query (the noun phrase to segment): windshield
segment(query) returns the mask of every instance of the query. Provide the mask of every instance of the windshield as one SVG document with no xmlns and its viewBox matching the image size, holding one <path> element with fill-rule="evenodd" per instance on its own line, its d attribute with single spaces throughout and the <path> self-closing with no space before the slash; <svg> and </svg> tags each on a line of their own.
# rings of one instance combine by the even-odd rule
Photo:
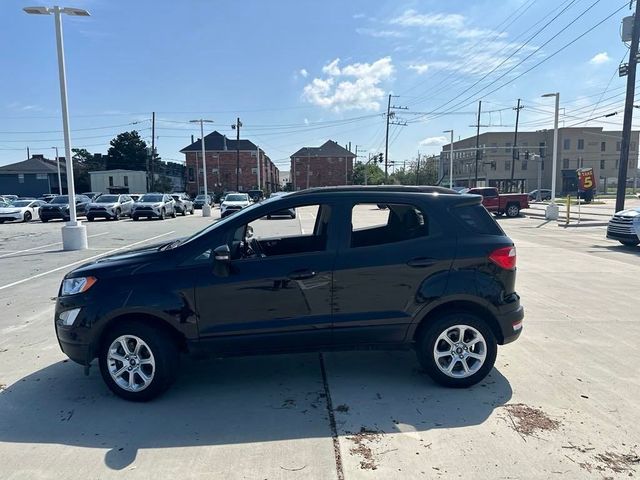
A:
<svg viewBox="0 0 640 480">
<path fill-rule="evenodd" d="M 96 198 L 95 202 L 98 203 L 116 203 L 118 200 L 119 196 L 117 195 L 100 195 L 100 196 Z"/>
<path fill-rule="evenodd" d="M 196 200 L 205 200 L 205 196 L 206 195 L 198 195 L 196 198 Z M 208 199 L 211 197 L 209 196 L 206 197 Z"/>
<path fill-rule="evenodd" d="M 225 197 L 225 201 L 248 201 L 248 195 L 246 194 L 230 194 Z"/>
<path fill-rule="evenodd" d="M 28 200 L 26 201 L 16 201 L 11 204 L 11 206 L 16 207 L 25 207 L 30 205 L 32 201 Z"/>
<path fill-rule="evenodd" d="M 50 204 L 67 204 L 69 200 L 67 195 L 60 195 L 62 196 L 58 196 L 51 200 Z"/>
<path fill-rule="evenodd" d="M 163 195 L 152 194 L 150 195 L 143 195 L 139 200 L 139 202 L 150 202 L 148 203 L 155 202 L 162 202 L 163 200 Z"/>
</svg>

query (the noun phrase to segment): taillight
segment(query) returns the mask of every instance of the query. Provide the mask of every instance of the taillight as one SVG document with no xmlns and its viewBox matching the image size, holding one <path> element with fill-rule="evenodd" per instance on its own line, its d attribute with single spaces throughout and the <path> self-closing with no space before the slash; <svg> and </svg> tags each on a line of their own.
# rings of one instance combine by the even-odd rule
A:
<svg viewBox="0 0 640 480">
<path fill-rule="evenodd" d="M 495 264 L 504 269 L 513 270 L 516 266 L 516 249 L 514 245 L 509 247 L 505 247 L 494 250 L 489 256 L 489 260 L 490 260 Z"/>
</svg>

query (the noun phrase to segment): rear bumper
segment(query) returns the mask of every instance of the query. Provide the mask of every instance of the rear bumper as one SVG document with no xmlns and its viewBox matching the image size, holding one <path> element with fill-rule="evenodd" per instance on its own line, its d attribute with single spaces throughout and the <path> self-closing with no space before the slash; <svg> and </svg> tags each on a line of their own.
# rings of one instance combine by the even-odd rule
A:
<svg viewBox="0 0 640 480">
<path fill-rule="evenodd" d="M 498 339 L 500 344 L 507 344 L 516 340 L 521 335 L 524 316 L 524 309 L 520 304 L 519 298 L 516 302 L 509 304 L 509 310 L 501 312 L 495 316 L 499 326 L 501 334 L 501 338 Z"/>
</svg>

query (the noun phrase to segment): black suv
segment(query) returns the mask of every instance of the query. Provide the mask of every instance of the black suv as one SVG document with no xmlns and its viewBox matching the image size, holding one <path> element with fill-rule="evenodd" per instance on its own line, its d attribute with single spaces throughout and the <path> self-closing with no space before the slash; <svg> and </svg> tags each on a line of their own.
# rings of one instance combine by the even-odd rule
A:
<svg viewBox="0 0 640 480">
<path fill-rule="evenodd" d="M 55 325 L 61 349 L 73 360 L 87 367 L 97 357 L 102 377 L 113 392 L 129 400 L 148 400 L 166 390 L 176 377 L 180 352 L 206 351 L 218 356 L 341 349 L 415 349 L 420 363 L 437 383 L 454 387 L 467 387 L 483 379 L 495 364 L 497 345 L 511 342 L 520 335 L 524 313 L 515 289 L 516 255 L 515 246 L 481 204 L 481 196 L 459 194 L 441 187 L 337 187 L 305 190 L 265 200 L 224 219 L 187 238 L 106 257 L 76 269 L 65 276 L 56 302 Z M 303 212 L 295 219 L 270 222 L 263 219 L 286 208 Z M 269 231 L 280 224 L 287 233 L 273 237 Z"/>
</svg>

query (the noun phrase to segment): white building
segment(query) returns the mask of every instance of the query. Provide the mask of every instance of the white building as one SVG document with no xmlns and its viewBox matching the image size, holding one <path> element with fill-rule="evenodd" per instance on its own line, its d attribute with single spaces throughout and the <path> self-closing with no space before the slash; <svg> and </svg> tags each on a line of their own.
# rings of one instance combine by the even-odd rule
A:
<svg viewBox="0 0 640 480">
<path fill-rule="evenodd" d="M 118 169 L 113 170 L 99 171 L 89 172 L 91 179 L 91 191 L 95 192 L 112 193 L 147 193 L 147 175 L 145 171 Z"/>
</svg>

